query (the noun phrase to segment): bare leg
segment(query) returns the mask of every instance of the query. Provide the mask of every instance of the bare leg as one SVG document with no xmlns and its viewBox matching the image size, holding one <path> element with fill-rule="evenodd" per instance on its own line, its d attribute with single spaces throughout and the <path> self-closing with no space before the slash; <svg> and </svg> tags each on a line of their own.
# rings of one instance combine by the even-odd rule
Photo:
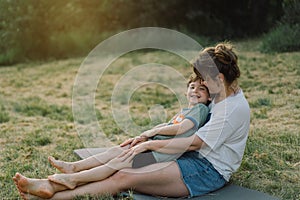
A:
<svg viewBox="0 0 300 200">
<path fill-rule="evenodd" d="M 110 148 L 106 151 L 93 156 L 89 157 L 85 159 L 74 162 L 68 162 L 57 160 L 50 156 L 48 158 L 49 161 L 52 166 L 56 168 L 61 172 L 66 174 L 73 173 L 89 169 L 102 165 L 108 162 L 112 159 L 118 156 L 123 150 L 128 149 L 128 146 L 126 147 L 115 146 L 115 147 Z"/>
<path fill-rule="evenodd" d="M 52 197 L 55 192 L 64 190 L 68 189 L 65 186 L 54 183 L 51 182 L 46 179 L 36 179 L 28 178 L 18 173 L 17 172 L 13 179 L 20 193 L 29 193 L 36 196 L 43 198 L 48 198 Z"/>
<path fill-rule="evenodd" d="M 54 157 L 50 156 L 48 158 L 49 163 L 54 167 L 60 171 L 60 172 L 68 174 L 76 172 L 76 170 L 74 164 L 71 162 L 67 162 L 58 160 L 57 161 Z"/>
<path fill-rule="evenodd" d="M 63 185 L 69 188 L 69 189 L 73 189 L 79 185 L 85 184 L 91 182 L 99 181 L 104 179 L 110 176 L 117 171 L 118 171 L 124 168 L 128 168 L 132 166 L 132 159 L 134 155 L 132 155 L 132 156 L 125 160 L 122 159 L 124 158 L 118 158 L 118 157 L 113 159 L 104 165 L 99 166 L 91 169 L 70 174 L 56 174 L 49 176 L 48 177 L 49 180 L 56 183 Z"/>
<path fill-rule="evenodd" d="M 21 195 L 22 199 L 27 200 L 43 200 L 43 198 L 33 195 L 26 193 L 20 192 L 20 197 Z"/>
<path fill-rule="evenodd" d="M 169 163 L 159 163 L 151 165 L 137 169 L 128 169 L 120 171 L 116 173 L 110 177 L 102 181 L 96 182 L 91 183 L 84 185 L 78 187 L 73 190 L 67 190 L 55 193 L 51 199 L 59 200 L 60 199 L 64 200 L 71 199 L 78 195 L 82 195 L 87 194 L 93 195 L 110 194 L 114 195 L 121 191 L 125 191 L 130 189 L 147 194 L 172 197 L 181 197 L 189 195 L 189 193 L 186 187 L 181 178 L 180 172 L 178 166 L 174 161 Z"/>
</svg>

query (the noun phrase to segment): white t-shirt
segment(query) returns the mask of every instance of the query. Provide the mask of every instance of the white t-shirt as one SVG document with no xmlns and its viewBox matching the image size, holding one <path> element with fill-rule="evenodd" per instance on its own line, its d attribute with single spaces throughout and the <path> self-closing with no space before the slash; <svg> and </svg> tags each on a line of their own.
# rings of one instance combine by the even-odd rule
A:
<svg viewBox="0 0 300 200">
<path fill-rule="evenodd" d="M 239 168 L 243 156 L 250 125 L 250 110 L 249 105 L 241 90 L 237 94 L 228 97 L 222 101 L 215 104 L 212 102 L 211 115 L 210 120 L 196 132 L 197 136 L 201 138 L 206 144 L 199 151 L 201 155 L 205 157 L 224 178 L 225 180 L 229 181 L 231 174 Z"/>
</svg>

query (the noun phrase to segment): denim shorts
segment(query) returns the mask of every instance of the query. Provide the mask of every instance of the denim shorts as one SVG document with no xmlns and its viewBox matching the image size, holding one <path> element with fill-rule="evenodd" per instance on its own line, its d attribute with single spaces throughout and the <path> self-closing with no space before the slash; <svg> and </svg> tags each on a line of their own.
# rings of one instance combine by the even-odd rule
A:
<svg viewBox="0 0 300 200">
<path fill-rule="evenodd" d="M 190 194 L 189 197 L 193 197 L 201 195 L 217 190 L 225 185 L 226 181 L 223 177 L 213 166 L 207 159 L 203 157 L 197 152 L 192 151 L 184 153 L 179 159 L 178 157 L 177 161 L 178 165 L 181 172 L 182 179 L 188 189 Z"/>
</svg>

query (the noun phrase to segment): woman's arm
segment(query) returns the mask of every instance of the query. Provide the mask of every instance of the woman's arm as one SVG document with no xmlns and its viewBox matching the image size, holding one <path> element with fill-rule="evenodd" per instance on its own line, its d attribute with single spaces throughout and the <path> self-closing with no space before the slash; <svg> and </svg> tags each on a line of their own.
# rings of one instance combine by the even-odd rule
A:
<svg viewBox="0 0 300 200">
<path fill-rule="evenodd" d="M 167 140 L 154 140 L 146 142 L 147 143 L 144 145 L 148 145 L 148 150 L 156 151 L 158 152 L 170 154 L 180 153 L 188 151 L 197 150 L 201 148 L 204 143 L 198 136 L 194 134 L 195 135 L 189 136 L 191 137 L 175 138 Z"/>
<path fill-rule="evenodd" d="M 139 144 L 124 152 L 121 156 L 123 156 L 126 154 L 127 158 L 128 157 L 133 154 L 135 154 L 135 155 L 148 150 L 156 151 L 162 153 L 171 154 L 182 153 L 188 151 L 197 150 L 201 148 L 205 143 L 196 135 L 191 135 L 193 136 L 180 138 L 175 138 L 167 140 L 153 140 L 142 143 Z"/>
<path fill-rule="evenodd" d="M 194 123 L 190 120 L 188 119 L 184 119 L 181 123 L 177 124 L 169 125 L 165 124 L 161 124 L 154 128 L 146 131 L 141 134 L 141 135 L 134 138 L 132 138 L 128 139 L 119 145 L 122 147 L 123 147 L 127 145 L 130 145 L 130 148 L 140 143 L 147 141 L 149 137 L 152 137 L 156 135 L 156 134 L 167 135 L 178 135 L 184 133 L 190 129 L 194 127 Z"/>
<path fill-rule="evenodd" d="M 163 135 L 178 135 L 184 133 L 189 130 L 193 128 L 196 125 L 189 119 L 184 119 L 181 123 L 177 124 L 169 125 L 160 127 L 156 127 L 152 129 L 146 131 L 141 134 L 140 136 L 145 137 L 152 137 L 158 134 Z"/>
</svg>

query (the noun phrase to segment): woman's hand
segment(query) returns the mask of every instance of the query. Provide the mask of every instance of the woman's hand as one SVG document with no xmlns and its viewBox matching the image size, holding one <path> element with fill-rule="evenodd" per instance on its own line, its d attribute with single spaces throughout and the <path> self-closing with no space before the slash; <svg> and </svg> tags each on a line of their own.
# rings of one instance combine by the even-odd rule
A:
<svg viewBox="0 0 300 200">
<path fill-rule="evenodd" d="M 138 137 L 128 139 L 119 145 L 122 147 L 129 145 L 130 145 L 129 148 L 130 148 L 140 143 L 142 143 L 148 140 L 148 137 L 142 136 L 136 136 Z"/>
<path fill-rule="evenodd" d="M 131 168 L 132 166 L 132 161 L 134 157 L 133 153 L 132 155 L 125 157 L 124 156 L 122 157 L 119 156 L 111 160 L 107 163 L 107 167 L 108 165 L 109 167 L 114 169 L 119 170 L 126 168 Z M 124 153 L 123 151 L 122 155 Z"/>
<path fill-rule="evenodd" d="M 130 149 L 133 154 L 136 155 L 140 153 L 144 152 L 148 150 L 150 150 L 149 147 L 150 141 L 146 141 L 148 142 L 144 142 L 139 144 L 135 146 Z"/>
</svg>

